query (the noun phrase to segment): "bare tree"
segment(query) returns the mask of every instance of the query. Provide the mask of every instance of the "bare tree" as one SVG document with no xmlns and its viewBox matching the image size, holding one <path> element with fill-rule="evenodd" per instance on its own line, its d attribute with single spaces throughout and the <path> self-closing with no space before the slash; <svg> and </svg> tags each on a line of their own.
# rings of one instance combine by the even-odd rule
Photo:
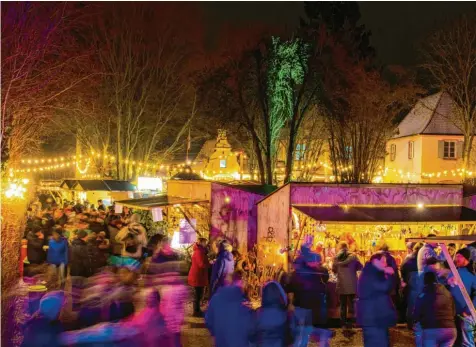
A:
<svg viewBox="0 0 476 347">
<path fill-rule="evenodd" d="M 74 3 L 25 3 L 2 4 L 2 120 L 1 125 L 2 155 L 8 154 L 12 161 L 18 161 L 22 155 L 33 153 L 39 150 L 41 140 L 48 132 L 52 114 L 49 107 L 93 75 L 77 69 L 81 60 L 88 59 L 89 52 L 80 52 L 72 31 L 81 26 L 81 17 Z M 1 158 L 3 163 L 8 158 Z"/>
<path fill-rule="evenodd" d="M 476 24 L 474 13 L 461 18 L 449 27 L 436 32 L 427 40 L 423 52 L 425 62 L 423 66 L 433 77 L 435 86 L 439 89 L 448 93 L 454 102 L 450 120 L 460 129 L 464 137 L 463 154 L 463 168 L 466 169 L 470 160 L 476 126 Z"/>
<path fill-rule="evenodd" d="M 337 181 L 348 183 L 370 183 L 375 176 L 386 154 L 386 142 L 394 133 L 396 127 L 395 118 L 413 102 L 420 89 L 413 84 L 411 76 L 401 69 L 393 69 L 394 82 L 390 83 L 384 79 L 380 72 L 370 69 L 363 63 L 354 64 L 344 58 L 337 69 L 329 70 L 327 78 L 328 88 L 332 89 L 332 94 L 325 104 L 327 113 L 326 122 L 329 135 L 329 147 L 334 175 Z"/>
</svg>

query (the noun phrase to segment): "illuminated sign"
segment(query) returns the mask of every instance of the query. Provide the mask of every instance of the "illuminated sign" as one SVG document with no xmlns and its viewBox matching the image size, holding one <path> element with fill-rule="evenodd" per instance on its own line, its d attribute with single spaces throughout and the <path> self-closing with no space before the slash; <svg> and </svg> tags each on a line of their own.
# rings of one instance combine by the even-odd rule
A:
<svg viewBox="0 0 476 347">
<path fill-rule="evenodd" d="M 138 190 L 148 190 L 159 191 L 163 191 L 163 183 L 162 178 L 152 177 L 138 177 Z"/>
</svg>

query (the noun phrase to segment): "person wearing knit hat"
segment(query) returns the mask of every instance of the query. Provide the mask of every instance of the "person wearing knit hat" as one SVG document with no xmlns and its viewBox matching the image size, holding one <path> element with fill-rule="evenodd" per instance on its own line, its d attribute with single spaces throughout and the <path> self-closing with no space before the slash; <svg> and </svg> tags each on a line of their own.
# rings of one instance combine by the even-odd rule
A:
<svg viewBox="0 0 476 347">
<path fill-rule="evenodd" d="M 60 347 L 59 338 L 64 329 L 58 318 L 64 302 L 64 293 L 56 290 L 45 295 L 40 302 L 39 309 L 31 318 L 27 323 L 24 333 L 24 338 L 21 347 Z"/>
<path fill-rule="evenodd" d="M 472 323 L 471 313 L 465 301 L 462 293 L 460 289 L 457 285 L 454 285 L 454 280 L 451 275 L 448 281 L 452 286 L 450 291 L 454 298 L 457 316 L 457 327 L 459 331 L 459 335 L 461 340 L 459 345 L 464 346 L 475 346 Z M 468 248 L 462 248 L 456 252 L 455 259 L 455 265 L 465 288 L 472 301 L 473 306 L 476 306 L 476 276 L 472 273 L 471 252 Z"/>
</svg>

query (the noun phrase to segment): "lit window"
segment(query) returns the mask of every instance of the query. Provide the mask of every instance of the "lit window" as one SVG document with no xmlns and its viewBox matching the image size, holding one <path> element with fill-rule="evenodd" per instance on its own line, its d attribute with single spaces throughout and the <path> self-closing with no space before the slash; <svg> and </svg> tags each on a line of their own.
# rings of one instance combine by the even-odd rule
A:
<svg viewBox="0 0 476 347">
<path fill-rule="evenodd" d="M 456 158 L 456 142 L 454 141 L 444 141 L 444 147 L 443 154 L 443 158 L 449 159 L 453 159 Z"/>
<path fill-rule="evenodd" d="M 414 157 L 414 141 L 409 141 L 408 144 L 408 157 L 409 159 L 413 159 Z"/>
<path fill-rule="evenodd" d="M 295 160 L 298 161 L 304 160 L 305 153 L 306 147 L 306 145 L 304 144 L 297 144 L 295 154 Z"/>
<path fill-rule="evenodd" d="M 220 168 L 226 168 L 227 166 L 227 164 L 226 159 L 222 159 L 221 161 L 220 159 Z"/>
<path fill-rule="evenodd" d="M 345 158 L 348 160 L 352 159 L 352 154 L 353 150 L 352 146 L 346 146 L 345 149 Z"/>
<path fill-rule="evenodd" d="M 393 161 L 396 159 L 396 144 L 391 144 L 390 147 L 390 160 Z"/>
</svg>

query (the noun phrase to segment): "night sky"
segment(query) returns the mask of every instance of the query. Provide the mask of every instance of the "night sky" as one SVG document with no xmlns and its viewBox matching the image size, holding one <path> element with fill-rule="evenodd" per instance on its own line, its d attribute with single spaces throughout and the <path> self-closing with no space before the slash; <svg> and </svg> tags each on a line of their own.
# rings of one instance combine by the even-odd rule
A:
<svg viewBox="0 0 476 347">
<path fill-rule="evenodd" d="M 362 14 L 361 23 L 372 31 L 372 43 L 377 50 L 378 58 L 383 64 L 392 64 L 408 66 L 418 62 L 418 43 L 434 30 L 440 28 L 445 21 L 454 19 L 462 14 L 476 11 L 476 2 L 408 2 L 360 2 L 361 14 Z M 209 39 L 213 37 L 224 23 L 230 22 L 239 26 L 244 26 L 257 22 L 292 28 L 298 25 L 300 16 L 304 16 L 303 2 L 204 2 L 202 4 L 208 25 Z"/>
</svg>

